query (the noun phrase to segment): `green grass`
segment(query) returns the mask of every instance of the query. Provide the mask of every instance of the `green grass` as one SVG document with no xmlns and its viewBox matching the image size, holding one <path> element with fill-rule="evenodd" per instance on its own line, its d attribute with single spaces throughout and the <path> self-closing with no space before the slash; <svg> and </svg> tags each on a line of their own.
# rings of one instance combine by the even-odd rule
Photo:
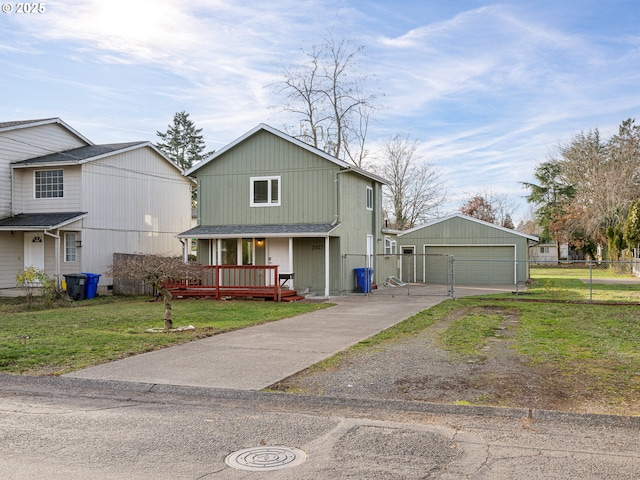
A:
<svg viewBox="0 0 640 480">
<path fill-rule="evenodd" d="M 640 303 L 640 280 L 628 274 L 618 272 L 614 269 L 596 266 L 590 271 L 589 267 L 560 267 L 532 267 L 530 271 L 531 277 L 531 283 L 528 288 L 520 291 L 522 299 L 548 300 L 566 302 L 594 302 L 617 303 Z M 607 280 L 639 280 L 638 284 L 612 284 L 598 283 Z M 485 296 L 491 298 L 512 298 L 513 293 Z M 592 285 L 588 284 L 591 277 L 593 281 Z"/>
<path fill-rule="evenodd" d="M 235 301 L 187 300 L 172 302 L 174 327 L 193 325 L 195 330 L 176 333 L 147 333 L 150 328 L 163 328 L 164 306 L 162 302 L 151 302 L 139 298 L 102 297 L 98 299 L 75 303 L 68 308 L 25 310 L 24 300 L 4 299 L 0 302 L 0 372 L 36 375 L 56 375 L 136 354 L 153 350 L 232 330 L 293 316 L 326 307 L 326 304 Z"/>
<path fill-rule="evenodd" d="M 503 320 L 502 316 L 494 314 L 488 315 L 476 313 L 469 313 L 453 323 L 438 338 L 439 343 L 447 350 L 463 356 L 480 356 L 480 350 L 485 344 L 488 337 L 495 336 L 497 329 Z"/>
</svg>

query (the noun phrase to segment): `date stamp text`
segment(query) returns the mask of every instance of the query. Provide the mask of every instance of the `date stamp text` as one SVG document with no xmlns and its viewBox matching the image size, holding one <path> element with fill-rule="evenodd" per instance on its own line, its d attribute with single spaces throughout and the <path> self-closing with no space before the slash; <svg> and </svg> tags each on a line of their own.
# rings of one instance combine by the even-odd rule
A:
<svg viewBox="0 0 640 480">
<path fill-rule="evenodd" d="M 46 12 L 46 3 L 2 3 L 0 7 L 2 13 L 7 14 L 13 13 L 18 14 L 42 14 Z"/>
</svg>

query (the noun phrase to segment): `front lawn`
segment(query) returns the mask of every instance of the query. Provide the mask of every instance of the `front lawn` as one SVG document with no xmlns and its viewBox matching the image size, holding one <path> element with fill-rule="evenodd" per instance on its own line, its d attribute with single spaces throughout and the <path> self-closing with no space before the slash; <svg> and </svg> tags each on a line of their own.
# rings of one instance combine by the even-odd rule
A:
<svg viewBox="0 0 640 480">
<path fill-rule="evenodd" d="M 94 300 L 78 302 L 67 308 L 28 310 L 23 307 L 24 299 L 0 299 L 0 372 L 35 375 L 58 375 L 82 368 L 216 334 L 297 315 L 329 306 L 321 303 L 281 303 L 257 301 L 180 300 L 173 302 L 173 318 L 175 327 L 193 325 L 196 330 L 171 333 L 147 333 L 148 329 L 163 327 L 164 307 L 163 302 L 149 302 L 147 298 L 101 297 Z"/>
</svg>

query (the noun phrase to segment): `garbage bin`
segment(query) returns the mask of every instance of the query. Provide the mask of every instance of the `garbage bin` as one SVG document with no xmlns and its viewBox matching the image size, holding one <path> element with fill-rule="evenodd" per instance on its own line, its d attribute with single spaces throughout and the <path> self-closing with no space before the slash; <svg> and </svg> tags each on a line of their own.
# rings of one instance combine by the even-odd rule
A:
<svg viewBox="0 0 640 480">
<path fill-rule="evenodd" d="M 74 300 L 85 300 L 85 288 L 87 280 L 87 276 L 84 274 L 66 274 L 64 275 L 67 287 L 67 293 L 70 298 Z"/>
<path fill-rule="evenodd" d="M 357 290 L 363 293 L 370 293 L 373 280 L 373 269 L 369 268 L 356 268 L 354 270 L 356 277 L 356 284 Z"/>
<path fill-rule="evenodd" d="M 101 275 L 92 273 L 82 272 L 83 275 L 86 275 L 87 278 L 85 286 L 85 299 L 92 299 L 96 297 L 97 290 L 99 279 Z"/>
</svg>

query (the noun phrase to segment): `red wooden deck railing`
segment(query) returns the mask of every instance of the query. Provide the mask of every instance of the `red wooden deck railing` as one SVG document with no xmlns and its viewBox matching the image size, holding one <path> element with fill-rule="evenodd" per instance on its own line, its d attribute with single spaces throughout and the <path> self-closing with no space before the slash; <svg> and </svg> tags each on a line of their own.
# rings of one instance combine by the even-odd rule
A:
<svg viewBox="0 0 640 480">
<path fill-rule="evenodd" d="M 282 296 L 290 296 L 295 295 L 295 291 L 289 290 L 282 290 L 280 285 L 277 265 L 218 265 L 206 266 L 197 267 L 191 274 L 190 278 L 170 280 L 165 284 L 174 296 L 213 296 L 217 299 L 227 296 L 236 297 L 254 297 L 271 298 L 275 301 L 280 300 Z"/>
</svg>

